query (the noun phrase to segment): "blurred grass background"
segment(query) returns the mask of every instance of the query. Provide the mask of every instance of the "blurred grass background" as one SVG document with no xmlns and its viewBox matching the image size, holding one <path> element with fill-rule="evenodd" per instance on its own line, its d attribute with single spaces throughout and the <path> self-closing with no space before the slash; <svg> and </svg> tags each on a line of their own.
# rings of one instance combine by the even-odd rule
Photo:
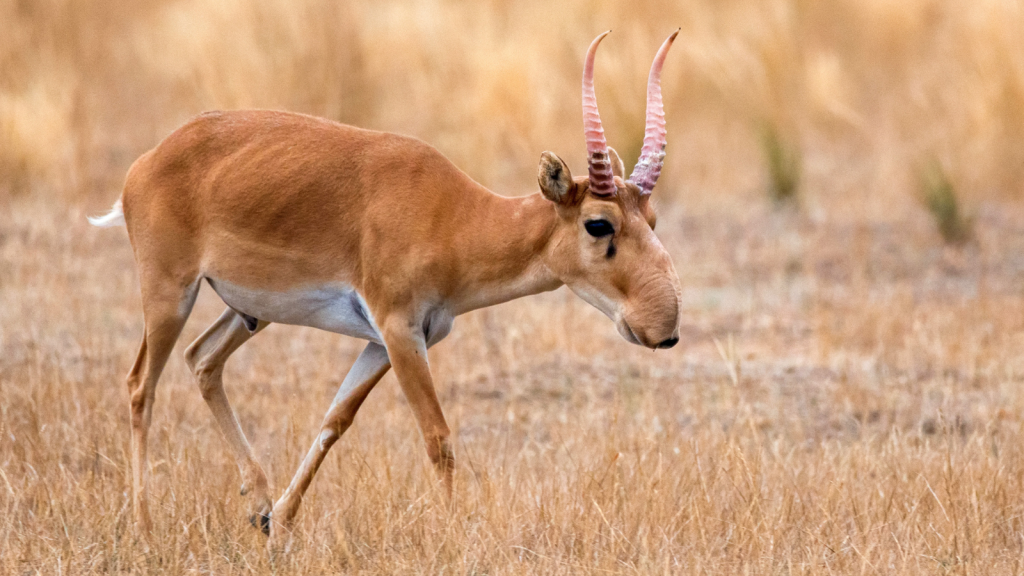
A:
<svg viewBox="0 0 1024 576">
<path fill-rule="evenodd" d="M 207 109 L 262 107 L 295 110 L 371 128 L 412 134 L 432 143 L 476 179 L 500 192 L 516 194 L 534 190 L 533 169 L 541 150 L 555 150 L 579 173 L 584 169 L 579 87 L 583 53 L 590 40 L 603 29 L 615 30 L 597 58 L 597 92 L 609 139 L 632 163 L 642 143 L 645 78 L 656 47 L 678 25 L 683 31 L 667 63 L 664 79 L 670 150 L 658 196 L 693 199 L 763 193 L 771 178 L 763 127 L 796 146 L 803 161 L 803 183 L 811 203 L 855 202 L 883 218 L 895 202 L 917 201 L 919 167 L 935 160 L 963 194 L 972 199 L 1019 197 L 1024 155 L 1024 7 L 1015 1 L 883 0 L 751 0 L 625 3 L 516 1 L 448 2 L 286 0 L 201 2 L 185 0 L 136 3 L 66 0 L 0 0 L 0 197 L 38 194 L 101 207 L 116 196 L 129 163 L 190 117 Z"/>
</svg>

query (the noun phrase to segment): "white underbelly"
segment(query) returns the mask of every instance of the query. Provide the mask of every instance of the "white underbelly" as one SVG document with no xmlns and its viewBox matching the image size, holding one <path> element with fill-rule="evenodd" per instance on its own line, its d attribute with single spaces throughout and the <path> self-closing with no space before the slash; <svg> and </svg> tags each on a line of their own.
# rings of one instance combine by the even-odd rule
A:
<svg viewBox="0 0 1024 576">
<path fill-rule="evenodd" d="M 240 286 L 214 278 L 208 278 L 210 284 L 226 304 L 238 312 L 269 322 L 313 327 L 379 343 L 383 343 L 379 330 L 364 300 L 354 288 L 343 284 L 324 285 L 283 292 L 262 291 Z"/>
</svg>

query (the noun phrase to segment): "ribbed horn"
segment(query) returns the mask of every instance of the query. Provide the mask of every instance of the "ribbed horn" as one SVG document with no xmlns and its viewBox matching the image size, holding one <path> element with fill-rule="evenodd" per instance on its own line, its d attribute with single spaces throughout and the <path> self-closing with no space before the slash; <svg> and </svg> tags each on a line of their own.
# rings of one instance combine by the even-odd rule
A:
<svg viewBox="0 0 1024 576">
<path fill-rule="evenodd" d="M 613 175 L 605 137 L 597 105 L 593 79 L 594 60 L 598 44 L 612 31 L 610 30 L 601 34 L 593 41 L 588 50 L 585 62 L 583 77 L 582 104 L 585 136 L 587 148 L 590 190 L 595 196 L 611 196 L 615 194 L 616 190 L 613 180 Z"/>
<path fill-rule="evenodd" d="M 645 134 L 640 156 L 629 180 L 638 186 L 643 194 L 651 193 L 659 177 L 664 162 L 666 142 L 666 126 L 660 81 L 663 64 L 669 49 L 679 32 L 678 28 L 661 46 L 653 62 L 648 81 L 646 120 Z"/>
</svg>

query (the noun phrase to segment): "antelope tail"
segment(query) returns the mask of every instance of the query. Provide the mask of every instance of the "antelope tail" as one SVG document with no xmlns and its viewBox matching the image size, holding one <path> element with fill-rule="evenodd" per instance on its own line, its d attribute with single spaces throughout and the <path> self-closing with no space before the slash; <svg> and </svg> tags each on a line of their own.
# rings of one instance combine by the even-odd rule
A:
<svg viewBox="0 0 1024 576">
<path fill-rule="evenodd" d="M 125 225 L 125 221 L 121 199 L 118 199 L 108 213 L 102 216 L 87 218 L 90 224 L 94 226 L 105 228 Z"/>
</svg>

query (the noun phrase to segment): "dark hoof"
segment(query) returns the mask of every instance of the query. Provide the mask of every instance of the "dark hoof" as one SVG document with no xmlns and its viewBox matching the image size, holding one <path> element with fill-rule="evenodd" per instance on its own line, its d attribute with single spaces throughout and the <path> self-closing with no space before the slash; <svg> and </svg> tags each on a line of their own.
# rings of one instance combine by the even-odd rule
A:
<svg viewBox="0 0 1024 576">
<path fill-rule="evenodd" d="M 261 514 L 256 514 L 250 517 L 250 522 L 252 526 L 261 530 L 266 536 L 270 535 L 270 515 L 259 513 Z"/>
</svg>

